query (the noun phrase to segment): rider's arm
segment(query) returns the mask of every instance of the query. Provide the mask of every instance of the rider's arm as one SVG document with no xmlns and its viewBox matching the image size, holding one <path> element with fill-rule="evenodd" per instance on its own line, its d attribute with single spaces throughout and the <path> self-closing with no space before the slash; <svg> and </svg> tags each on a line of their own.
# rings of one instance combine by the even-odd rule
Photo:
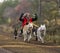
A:
<svg viewBox="0 0 60 53">
<path fill-rule="evenodd" d="M 36 13 L 35 16 L 35 18 L 32 18 L 32 21 L 36 21 L 38 17 Z"/>
<path fill-rule="evenodd" d="M 23 17 L 24 13 L 23 12 L 19 18 L 20 21 L 23 21 Z"/>
</svg>

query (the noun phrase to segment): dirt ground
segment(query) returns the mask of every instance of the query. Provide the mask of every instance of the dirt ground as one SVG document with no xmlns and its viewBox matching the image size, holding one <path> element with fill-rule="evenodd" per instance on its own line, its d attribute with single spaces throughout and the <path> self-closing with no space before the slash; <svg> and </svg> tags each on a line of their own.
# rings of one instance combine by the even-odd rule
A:
<svg viewBox="0 0 60 53">
<path fill-rule="evenodd" d="M 53 44 L 49 43 L 48 45 L 48 43 L 42 44 L 41 43 L 36 41 L 35 38 L 30 41 L 30 43 L 26 42 L 23 41 L 23 37 L 18 37 L 15 41 L 13 34 L 11 35 L 12 34 L 7 35 L 9 34 L 1 34 L 0 37 L 0 51 L 4 51 L 5 52 L 0 52 L 1 53 L 60 53 L 60 45 Z M 1 48 L 2 48 L 2 49 L 1 50 Z M 9 52 L 6 52 L 7 51 Z"/>
</svg>

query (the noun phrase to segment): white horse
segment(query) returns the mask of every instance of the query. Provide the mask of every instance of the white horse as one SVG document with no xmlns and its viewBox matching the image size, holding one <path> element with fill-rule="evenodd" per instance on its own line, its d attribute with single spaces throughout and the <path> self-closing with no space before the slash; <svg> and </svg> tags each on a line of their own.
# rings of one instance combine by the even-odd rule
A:
<svg viewBox="0 0 60 53">
<path fill-rule="evenodd" d="M 46 28 L 45 24 L 41 25 L 37 30 L 37 37 L 39 42 L 41 40 L 42 43 L 44 43 L 44 37 L 46 34 Z"/>
<path fill-rule="evenodd" d="M 24 41 L 28 40 L 27 41 L 29 42 L 32 37 L 31 34 L 32 36 L 32 31 L 33 25 L 34 24 L 30 23 L 24 26 L 23 31 Z"/>
</svg>

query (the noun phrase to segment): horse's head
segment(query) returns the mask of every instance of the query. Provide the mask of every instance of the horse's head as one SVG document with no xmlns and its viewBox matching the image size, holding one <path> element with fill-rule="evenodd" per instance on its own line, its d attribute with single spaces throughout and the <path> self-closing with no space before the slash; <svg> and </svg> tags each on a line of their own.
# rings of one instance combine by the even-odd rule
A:
<svg viewBox="0 0 60 53">
<path fill-rule="evenodd" d="M 46 26 L 45 25 L 41 25 L 40 28 L 40 32 L 43 33 L 44 33 L 45 29 L 46 31 Z"/>
<path fill-rule="evenodd" d="M 26 31 L 31 30 L 32 30 L 33 26 L 33 24 L 31 23 L 27 23 L 24 27 L 23 29 Z"/>
<path fill-rule="evenodd" d="M 32 29 L 33 28 L 33 24 L 31 23 L 28 24 L 29 29 Z"/>
</svg>

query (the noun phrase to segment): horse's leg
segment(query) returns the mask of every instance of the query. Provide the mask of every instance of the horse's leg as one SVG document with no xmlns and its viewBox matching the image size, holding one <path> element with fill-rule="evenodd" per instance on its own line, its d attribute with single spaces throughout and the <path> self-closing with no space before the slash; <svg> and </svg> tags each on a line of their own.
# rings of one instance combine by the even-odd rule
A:
<svg viewBox="0 0 60 53">
<path fill-rule="evenodd" d="M 39 37 L 42 43 L 44 43 L 44 35 L 43 37 L 40 31 L 40 36 Z"/>
<path fill-rule="evenodd" d="M 42 42 L 43 44 L 44 42 L 44 36 L 46 35 L 46 31 L 44 31 L 43 34 L 41 34 L 40 38 Z"/>
<path fill-rule="evenodd" d="M 44 40 L 42 36 L 41 38 L 41 34 L 37 34 L 38 41 L 42 40 L 41 41 L 43 44 L 44 42 Z"/>
<path fill-rule="evenodd" d="M 44 43 L 44 38 L 40 36 L 41 42 Z"/>
<path fill-rule="evenodd" d="M 32 30 L 31 28 L 31 32 L 28 36 L 28 43 L 32 37 L 31 34 L 32 36 Z"/>
<path fill-rule="evenodd" d="M 40 41 L 39 35 L 40 37 L 40 31 L 37 31 L 37 40 Z"/>
<path fill-rule="evenodd" d="M 26 41 L 27 37 L 27 35 L 25 31 L 23 35 L 24 35 L 24 41 Z"/>
<path fill-rule="evenodd" d="M 40 41 L 39 35 L 38 37 L 37 35 L 37 40 Z"/>
<path fill-rule="evenodd" d="M 32 37 L 30 33 L 28 36 L 28 43 Z"/>
<path fill-rule="evenodd" d="M 25 34 L 24 36 L 24 40 L 25 42 L 27 38 Z"/>
<path fill-rule="evenodd" d="M 44 37 L 42 37 L 42 35 L 40 31 L 38 29 L 37 34 L 38 41 L 42 40 L 41 41 L 43 44 L 44 42 Z"/>
</svg>

